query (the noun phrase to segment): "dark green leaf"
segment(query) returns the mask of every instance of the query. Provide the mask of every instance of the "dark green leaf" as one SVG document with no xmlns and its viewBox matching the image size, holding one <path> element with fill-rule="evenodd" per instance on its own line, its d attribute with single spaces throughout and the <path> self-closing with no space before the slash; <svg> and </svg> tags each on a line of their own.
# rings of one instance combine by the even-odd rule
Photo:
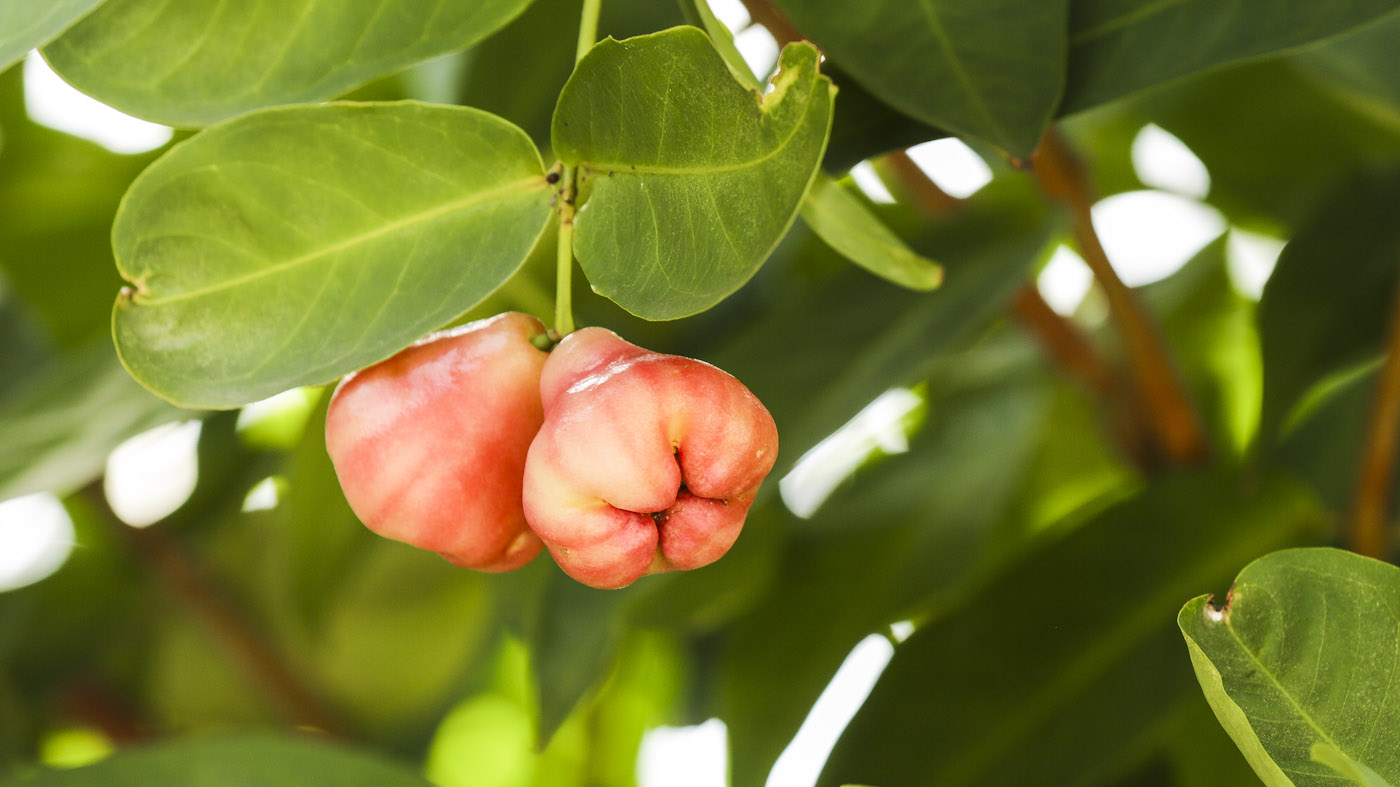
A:
<svg viewBox="0 0 1400 787">
<path fill-rule="evenodd" d="M 58 73 L 77 88 L 125 112 L 154 121 L 181 126 L 202 126 L 260 107 L 330 98 L 371 79 L 430 57 L 469 46 L 501 27 L 522 10 L 530 0 L 477 0 L 465 3 L 422 3 L 415 0 L 288 0 L 270 4 L 242 0 L 226 3 L 172 3 L 161 0 L 110 0 L 45 49 L 45 56 Z"/>
<path fill-rule="evenodd" d="M 1191 681 L 1185 669 L 1173 669 L 1172 607 L 1185 589 L 1221 582 L 1235 566 L 1271 549 L 1299 541 L 1316 520 L 1308 500 L 1296 487 L 1272 480 L 1250 491 L 1234 479 L 1208 476 L 1165 479 L 1004 572 L 1001 579 L 952 614 L 920 628 L 900 646 L 873 691 L 836 746 L 819 783 L 832 784 L 860 779 L 889 786 L 922 783 L 950 785 L 1092 784 L 1126 765 L 1163 713 L 1170 713 Z"/>
<path fill-rule="evenodd" d="M 547 579 L 530 639 L 531 668 L 539 695 L 539 741 L 541 746 L 548 742 L 579 701 L 606 676 L 617 653 L 622 632 L 620 612 L 630 596 L 630 591 L 597 590 L 580 584 L 553 570 Z"/>
<path fill-rule="evenodd" d="M 123 752 L 95 765 L 66 771 L 47 771 L 19 780 L 19 784 L 41 787 L 142 787 L 179 784 L 194 787 L 269 787 L 316 784 L 356 787 L 426 787 L 429 783 L 411 768 L 369 753 L 315 739 L 274 736 L 270 734 L 246 734 L 234 736 L 176 741 Z"/>
<path fill-rule="evenodd" d="M 119 365 L 109 342 L 100 338 L 85 348 L 63 356 L 40 374 L 31 376 L 0 403 L 0 496 L 0 500 L 40 491 L 71 491 L 101 475 L 109 452 L 125 439 L 160 424 L 183 417 L 180 410 L 160 400 L 133 383 Z"/>
<path fill-rule="evenodd" d="M 1400 616 L 1400 568 L 1336 549 L 1298 549 L 1279 552 L 1256 560 L 1241 571 L 1222 607 L 1211 605 L 1211 596 L 1196 597 L 1181 609 L 1178 620 L 1202 689 L 1224 726 L 1266 785 L 1336 785 L 1338 765 L 1400 782 L 1400 749 L 1394 745 L 1400 734 Z"/>
<path fill-rule="evenodd" d="M 27 52 L 48 42 L 104 0 L 94 0 L 3 0 L 0 4 L 0 72 L 24 57 Z"/>
<path fill-rule="evenodd" d="M 112 236 L 120 270 L 135 288 L 118 299 L 113 326 L 119 352 L 134 377 L 160 395 L 189 406 L 230 408 L 300 385 L 323 383 L 388 356 L 487 297 L 520 266 L 547 222 L 550 194 L 536 149 L 518 128 L 479 110 L 404 102 L 389 104 L 343 104 L 263 110 L 209 129 L 167 154 L 138 178 L 122 204 Z"/>
<path fill-rule="evenodd" d="M 1264 399 L 1261 431 L 1266 440 L 1274 438 L 1285 418 L 1307 389 L 1328 375 L 1363 360 L 1380 349 L 1389 310 L 1400 278 L 1400 225 L 1393 221 L 1394 206 L 1400 203 L 1400 176 L 1372 177 L 1345 184 L 1285 248 L 1265 289 L 1259 307 L 1259 326 L 1264 366 Z"/>
<path fill-rule="evenodd" d="M 1326 3 L 1281 4 L 1265 0 L 1076 0 L 1071 4 L 1069 77 L 1065 89 L 1064 110 L 1081 110 L 1153 86 L 1228 63 L 1303 46 L 1363 25 L 1400 8 L 1396 0 L 1342 0 Z"/>
<path fill-rule="evenodd" d="M 566 163 L 579 166 L 585 204 L 578 215 L 574 249 L 593 287 L 629 311 L 647 319 L 672 319 L 703 311 L 725 298 L 751 277 L 785 233 L 818 166 L 830 126 L 833 88 L 818 72 L 818 51 L 804 43 L 785 48 L 775 90 L 761 96 L 737 83 L 702 31 L 682 27 L 621 42 L 605 39 L 583 59 L 560 96 L 552 129 L 554 151 Z"/>
<path fill-rule="evenodd" d="M 836 0 L 778 0 L 778 5 L 840 65 L 876 97 L 909 116 L 961 135 L 978 138 L 1017 156 L 1028 156 L 1040 137 L 1059 100 L 1064 83 L 1069 0 L 1043 0 L 1031 3 L 1014 0 L 968 2 L 961 0 L 877 0 L 856 4 Z"/>
</svg>

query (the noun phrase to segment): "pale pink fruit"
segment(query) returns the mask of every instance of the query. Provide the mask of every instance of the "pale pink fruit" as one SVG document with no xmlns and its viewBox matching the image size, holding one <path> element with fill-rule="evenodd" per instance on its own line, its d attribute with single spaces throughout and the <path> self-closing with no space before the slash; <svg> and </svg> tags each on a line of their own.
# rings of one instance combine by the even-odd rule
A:
<svg viewBox="0 0 1400 787">
<path fill-rule="evenodd" d="M 526 517 L 563 570 L 578 581 L 599 588 L 624 587 L 648 573 L 699 568 L 722 557 L 736 540 L 757 490 L 776 460 L 778 435 L 771 415 L 745 386 L 726 372 L 696 360 L 646 351 L 601 328 L 587 328 L 567 336 L 551 353 L 540 382 L 546 420 L 531 446 L 525 468 L 524 503 Z"/>
<path fill-rule="evenodd" d="M 547 355 L 530 342 L 546 329 L 531 315 L 508 313 L 429 336 L 391 358 L 345 378 L 334 393 L 327 415 L 326 444 L 346 499 L 358 517 L 375 533 L 438 553 L 456 565 L 486 571 L 508 571 L 528 563 L 542 546 L 526 524 L 521 503 L 522 477 L 527 450 L 543 419 L 538 384 Z"/>
</svg>

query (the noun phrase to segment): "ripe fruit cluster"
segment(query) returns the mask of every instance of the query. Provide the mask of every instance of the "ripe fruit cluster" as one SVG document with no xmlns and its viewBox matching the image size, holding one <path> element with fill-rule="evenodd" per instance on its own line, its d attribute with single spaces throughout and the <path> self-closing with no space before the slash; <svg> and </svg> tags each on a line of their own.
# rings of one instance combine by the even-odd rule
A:
<svg viewBox="0 0 1400 787">
<path fill-rule="evenodd" d="M 736 540 L 758 488 L 776 460 L 778 431 L 769 413 L 745 386 L 727 373 L 697 360 L 646 351 L 601 328 L 586 328 L 569 335 L 547 354 L 530 342 L 546 328 L 528 314 L 508 313 L 430 336 L 389 359 L 345 378 L 332 397 L 326 424 L 327 448 L 347 499 L 355 513 L 373 532 L 436 552 L 457 565 L 487 571 L 507 571 L 525 565 L 545 546 L 567 574 L 595 588 L 622 588 L 646 574 L 698 568 L 719 559 Z"/>
</svg>

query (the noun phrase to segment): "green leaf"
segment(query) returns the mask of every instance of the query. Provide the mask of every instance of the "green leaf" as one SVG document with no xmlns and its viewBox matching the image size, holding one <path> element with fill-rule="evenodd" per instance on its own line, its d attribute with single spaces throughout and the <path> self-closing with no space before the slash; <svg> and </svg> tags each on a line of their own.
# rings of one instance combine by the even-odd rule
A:
<svg viewBox="0 0 1400 787">
<path fill-rule="evenodd" d="M 1131 762 L 1163 717 L 1173 713 L 1192 678 L 1180 662 L 1170 614 L 1184 590 L 1223 581 L 1234 567 L 1273 548 L 1298 542 L 1317 522 L 1311 503 L 1298 487 L 1275 480 L 1245 484 L 1226 476 L 1166 478 L 1009 568 L 947 616 L 920 627 L 899 646 L 871 694 L 836 745 L 819 784 L 864 780 L 879 784 L 1024 785 L 1029 774 L 1053 774 L 1055 784 L 1096 784 Z"/>
<path fill-rule="evenodd" d="M 943 270 L 938 264 L 914 252 L 873 214 L 863 203 L 830 177 L 819 172 L 802 204 L 801 214 L 805 222 L 830 246 L 848 259 L 875 274 L 908 289 L 925 291 L 937 288 L 943 281 Z"/>
<path fill-rule="evenodd" d="M 283 0 L 274 4 L 243 0 L 215 3 L 154 0 L 109 0 L 44 50 L 45 57 L 64 79 L 82 91 L 132 115 L 176 126 L 202 126 L 260 107 L 330 98 L 371 79 L 436 55 L 468 47 L 504 25 L 524 9 L 530 0 L 477 0 L 455 3 L 424 3 L 413 0 Z"/>
<path fill-rule="evenodd" d="M 0 0 L 0 72 L 24 57 L 27 52 L 48 42 L 104 0 L 44 0 L 40 3 L 33 0 Z"/>
<path fill-rule="evenodd" d="M 1284 249 L 1260 300 L 1258 320 L 1264 369 L 1264 398 L 1261 432 L 1267 440 L 1273 437 L 1296 402 L 1316 382 L 1379 351 L 1391 302 L 1400 279 L 1400 225 L 1393 221 L 1393 207 L 1400 199 L 1400 175 L 1369 177 L 1343 184 Z"/>
<path fill-rule="evenodd" d="M 520 129 L 479 110 L 404 102 L 387 104 L 338 104 L 264 110 L 211 128 L 171 151 L 137 178 L 118 211 L 112 239 L 120 271 L 135 287 L 118 298 L 112 325 L 121 358 L 136 379 L 160 395 L 188 406 L 230 408 L 300 385 L 323 383 L 389 356 L 489 295 L 519 267 L 545 226 L 551 196 L 537 151 Z"/>
<path fill-rule="evenodd" d="M 1361 787 L 1391 787 L 1391 784 L 1365 765 L 1357 762 L 1333 745 L 1322 743 L 1314 743 L 1309 751 L 1313 761 L 1326 765 Z"/>
<path fill-rule="evenodd" d="M 706 310 L 745 284 L 784 235 L 819 164 L 830 126 L 833 88 L 818 72 L 819 53 L 806 43 L 784 49 L 774 91 L 762 96 L 739 85 L 700 29 L 681 27 L 620 42 L 609 39 L 597 44 L 580 63 L 559 97 L 552 129 L 554 151 L 567 164 L 579 166 L 585 203 L 577 218 L 574 249 L 594 289 L 646 320 L 674 319 Z"/>
<path fill-rule="evenodd" d="M 411 769 L 377 755 L 315 739 L 244 733 L 211 738 L 182 740 L 123 751 L 95 765 L 64 771 L 46 771 L 18 780 L 18 784 L 46 787 L 142 787 L 159 784 L 207 785 L 211 787 L 276 787 L 280 785 L 331 784 L 352 787 L 426 787 L 430 783 Z"/>
<path fill-rule="evenodd" d="M 1206 697 L 1246 758 L 1268 785 L 1335 785 L 1337 774 L 1313 761 L 1318 743 L 1335 749 L 1321 751 L 1330 768 L 1349 761 L 1359 775 L 1370 772 L 1393 783 L 1400 780 L 1400 674 L 1400 568 L 1338 549 L 1290 549 L 1257 559 L 1240 572 L 1222 608 L 1211 605 L 1211 596 L 1196 597 L 1182 608 L 1177 619 Z"/>
<path fill-rule="evenodd" d="M 102 475 L 109 452 L 125 439 L 160 424 L 181 418 L 181 412 L 134 384 L 118 363 L 109 343 L 100 338 L 82 349 L 62 356 L 40 374 L 27 376 L 0 404 L 0 500 L 40 491 L 69 492 Z"/>
<path fill-rule="evenodd" d="M 823 172 L 817 172 L 799 209 L 804 221 L 830 246 L 858 265 L 901 286 L 916 290 L 934 290 L 942 281 L 942 269 L 935 263 L 916 254 L 856 198 Z M 761 85 L 734 45 L 732 33 L 713 14 L 704 0 L 697 0 L 693 5 L 716 49 L 739 81 L 752 89 L 761 89 Z"/>
<path fill-rule="evenodd" d="M 747 88 L 762 91 L 762 84 L 735 45 L 732 32 L 715 16 L 706 0 L 694 0 L 689 2 L 683 0 L 688 6 L 692 6 L 704 29 L 709 36 L 714 47 L 737 80 Z"/>
<path fill-rule="evenodd" d="M 1376 118 L 1393 129 L 1400 129 L 1400 53 L 1394 45 L 1400 32 L 1400 15 L 1392 15 L 1376 24 L 1370 25 L 1344 37 L 1298 54 L 1292 60 L 1300 68 L 1343 97 L 1359 111 Z"/>
<path fill-rule="evenodd" d="M 875 96 L 909 116 L 950 131 L 982 140 L 1017 156 L 1029 156 L 1055 109 L 1064 84 L 1070 0 L 977 0 L 873 0 L 855 5 L 844 0 L 778 0 L 778 5 L 842 67 Z"/>
<path fill-rule="evenodd" d="M 1083 109 L 1200 71 L 1242 60 L 1300 47 L 1363 25 L 1400 8 L 1396 0 L 1342 0 L 1326 3 L 1279 3 L 1265 0 L 1076 0 L 1071 5 L 1069 73 L 1062 110 L 1069 112 Z"/>
<path fill-rule="evenodd" d="M 620 613 L 632 593 L 625 591 L 601 591 L 580 584 L 553 570 L 547 578 L 530 638 L 531 669 L 539 694 L 539 744 L 545 745 L 568 717 L 577 703 L 606 676 L 616 656 L 622 632 Z"/>
</svg>

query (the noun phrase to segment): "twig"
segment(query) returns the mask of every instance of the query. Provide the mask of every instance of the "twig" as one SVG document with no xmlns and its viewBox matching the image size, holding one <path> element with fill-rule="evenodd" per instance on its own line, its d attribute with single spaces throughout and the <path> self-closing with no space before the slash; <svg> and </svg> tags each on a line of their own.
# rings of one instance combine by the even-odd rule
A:
<svg viewBox="0 0 1400 787">
<path fill-rule="evenodd" d="M 1194 464 L 1209 458 L 1209 445 L 1188 395 L 1174 367 L 1159 333 L 1150 316 L 1134 294 L 1114 271 L 1093 226 L 1091 214 L 1092 196 L 1086 175 L 1079 161 L 1053 127 L 1032 155 L 1032 171 L 1047 196 L 1063 204 L 1069 211 L 1074 234 L 1081 254 L 1105 292 L 1113 316 L 1124 341 L 1142 405 L 1149 418 L 1157 444 L 1166 459 L 1176 464 Z"/>
<path fill-rule="evenodd" d="M 337 737 L 351 737 L 346 727 L 300 679 L 274 648 L 228 599 L 228 594 L 175 543 L 161 531 L 127 526 L 112 513 L 98 484 L 85 490 L 113 531 L 151 568 L 167 594 L 183 606 L 210 631 L 232 661 L 236 662 L 254 685 L 294 724 L 318 729 Z"/>
<path fill-rule="evenodd" d="M 924 212 L 932 216 L 940 216 L 949 214 L 958 210 L 963 202 L 960 198 L 950 195 L 929 178 L 906 151 L 896 151 L 885 156 L 879 161 L 880 169 L 885 170 L 898 181 L 900 189 L 906 193 Z"/>
<path fill-rule="evenodd" d="M 1155 459 L 1149 435 L 1144 433 L 1143 420 L 1133 397 L 1125 395 L 1121 378 L 1078 326 L 1055 311 L 1045 300 L 1034 284 L 1026 284 L 1013 298 L 1011 309 L 1013 315 L 1022 326 L 1037 342 L 1056 365 L 1101 401 L 1106 409 L 1104 416 L 1122 451 L 1133 464 L 1142 469 L 1151 468 Z"/>
<path fill-rule="evenodd" d="M 1397 432 L 1400 428 L 1400 287 L 1391 311 L 1387 343 L 1387 353 L 1377 382 L 1365 436 L 1349 540 L 1354 551 L 1378 559 L 1388 559 L 1390 550 L 1391 530 L 1389 514 L 1397 447 Z"/>
<path fill-rule="evenodd" d="M 780 47 L 792 42 L 806 39 L 804 34 L 788 19 L 786 15 L 769 0 L 741 0 L 748 12 L 752 21 L 766 28 L 775 39 Z"/>
</svg>

